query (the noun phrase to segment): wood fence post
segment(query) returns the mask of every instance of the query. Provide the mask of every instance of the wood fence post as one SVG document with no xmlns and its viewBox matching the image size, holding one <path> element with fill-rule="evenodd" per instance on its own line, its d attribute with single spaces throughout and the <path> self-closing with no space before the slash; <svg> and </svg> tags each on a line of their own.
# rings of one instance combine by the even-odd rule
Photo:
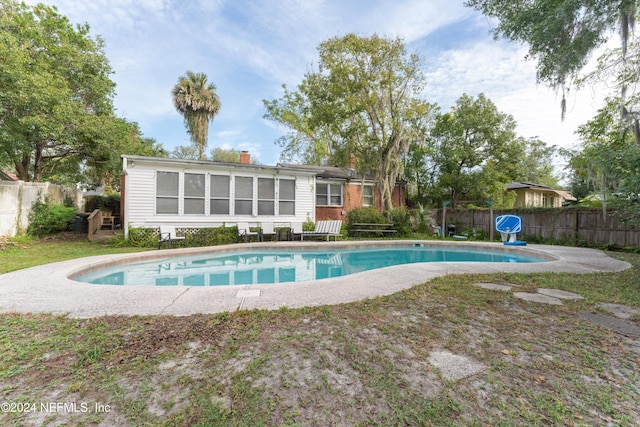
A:
<svg viewBox="0 0 640 427">
<path fill-rule="evenodd" d="M 442 225 L 442 237 L 444 240 L 444 238 L 446 231 L 446 210 L 447 206 L 450 202 L 449 201 L 446 201 L 444 202 L 443 203 Z"/>
<path fill-rule="evenodd" d="M 490 210 L 489 227 L 489 238 L 491 242 L 493 242 L 494 236 L 494 225 L 493 227 L 494 220 L 493 207 L 493 203 L 489 203 Z"/>
<path fill-rule="evenodd" d="M 574 214 L 574 230 L 573 245 L 577 245 L 579 234 L 579 222 L 580 224 L 579 217 L 579 209 L 575 209 Z"/>
</svg>

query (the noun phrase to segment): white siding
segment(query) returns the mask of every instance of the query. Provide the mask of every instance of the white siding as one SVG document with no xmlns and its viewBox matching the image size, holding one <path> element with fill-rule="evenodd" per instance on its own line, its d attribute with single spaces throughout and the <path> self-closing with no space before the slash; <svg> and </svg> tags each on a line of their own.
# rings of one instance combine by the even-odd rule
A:
<svg viewBox="0 0 640 427">
<path fill-rule="evenodd" d="M 296 183 L 296 215 L 297 220 L 303 222 L 309 219 L 315 222 L 315 176 L 302 176 L 304 177 L 299 177 Z"/>
<path fill-rule="evenodd" d="M 180 161 L 173 159 L 144 158 L 131 156 L 124 159 L 124 167 L 126 175 L 125 196 L 125 209 L 123 226 L 126 232 L 129 227 L 157 227 L 162 224 L 170 224 L 179 227 L 216 227 L 224 224 L 233 225 L 240 221 L 247 222 L 252 226 L 265 222 L 272 222 L 276 224 L 301 223 L 308 219 L 315 220 L 315 176 L 308 173 L 272 167 L 250 166 L 241 166 L 226 164 L 216 164 L 212 162 Z M 257 182 L 254 182 L 253 215 L 233 215 L 233 206 L 230 215 L 209 215 L 210 187 L 210 174 L 229 175 L 231 179 L 230 204 L 233 205 L 234 189 L 234 177 L 239 176 L 278 179 L 291 179 L 296 181 L 295 194 L 295 215 L 257 215 Z M 179 209 L 177 215 L 155 214 L 156 194 L 156 171 L 179 172 Z M 185 172 L 205 174 L 205 215 L 185 215 L 183 205 L 183 181 Z"/>
<path fill-rule="evenodd" d="M 125 231 L 130 227 L 141 227 L 146 226 L 146 219 L 154 215 L 155 201 L 155 170 L 143 167 L 135 167 L 127 170 L 125 193 L 125 223 L 122 224 Z"/>
</svg>

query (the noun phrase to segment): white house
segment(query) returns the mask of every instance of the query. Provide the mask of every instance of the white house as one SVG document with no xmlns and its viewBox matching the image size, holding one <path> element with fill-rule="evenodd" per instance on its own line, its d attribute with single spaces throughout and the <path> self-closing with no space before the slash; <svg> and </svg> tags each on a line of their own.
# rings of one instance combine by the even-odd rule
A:
<svg viewBox="0 0 640 427">
<path fill-rule="evenodd" d="M 127 234 L 129 227 L 157 227 L 161 225 L 200 228 L 207 227 L 232 226 L 242 222 L 248 222 L 250 226 L 259 226 L 263 222 L 300 227 L 305 220 L 315 221 L 315 182 L 316 172 L 283 167 L 256 165 L 249 164 L 248 152 L 243 155 L 240 163 L 232 163 L 123 155 L 123 176 L 121 192 L 122 203 L 121 224 Z"/>
</svg>

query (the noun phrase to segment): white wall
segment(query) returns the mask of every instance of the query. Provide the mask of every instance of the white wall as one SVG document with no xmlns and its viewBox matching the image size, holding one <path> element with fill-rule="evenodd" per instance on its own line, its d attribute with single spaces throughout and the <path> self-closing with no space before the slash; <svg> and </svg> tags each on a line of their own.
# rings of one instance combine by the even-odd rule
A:
<svg viewBox="0 0 640 427">
<path fill-rule="evenodd" d="M 13 237 L 18 234 L 25 233 L 28 227 L 28 219 L 32 204 L 37 200 L 49 196 L 50 201 L 54 204 L 62 204 L 67 197 L 71 197 L 77 210 L 82 210 L 82 193 L 80 190 L 70 189 L 57 185 L 49 183 L 38 183 L 19 181 L 0 181 L 0 235 Z"/>
<path fill-rule="evenodd" d="M 274 224 L 301 223 L 308 219 L 315 220 L 315 174 L 273 167 L 194 161 L 182 161 L 175 159 L 147 158 L 130 156 L 124 158 L 125 183 L 124 212 L 123 226 L 126 234 L 129 227 L 157 227 L 162 224 L 168 224 L 180 227 L 217 227 L 223 225 L 234 225 L 240 222 L 248 222 L 250 226 L 258 225 L 263 222 L 273 222 Z M 296 181 L 295 194 L 295 215 L 208 215 L 208 208 L 205 208 L 205 215 L 191 215 L 180 213 L 176 215 L 155 214 L 156 192 L 156 171 L 179 172 L 181 184 L 184 172 L 206 174 L 205 205 L 208 206 L 210 190 L 209 174 L 230 175 L 232 183 L 235 176 L 283 179 L 292 179 Z M 254 206 L 253 211 L 257 213 L 257 185 L 254 185 Z M 179 184 L 179 200 L 183 200 L 183 186 Z M 231 201 L 233 197 L 233 183 L 231 189 Z M 180 206 L 179 213 L 184 210 Z"/>
</svg>

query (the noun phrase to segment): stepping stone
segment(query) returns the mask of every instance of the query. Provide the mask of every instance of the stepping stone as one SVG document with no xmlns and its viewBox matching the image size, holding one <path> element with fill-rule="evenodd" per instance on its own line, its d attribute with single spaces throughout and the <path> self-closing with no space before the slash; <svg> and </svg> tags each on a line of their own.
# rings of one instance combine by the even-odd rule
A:
<svg viewBox="0 0 640 427">
<path fill-rule="evenodd" d="M 537 292 L 544 295 L 553 297 L 561 299 L 584 299 L 581 295 L 575 293 L 559 290 L 554 289 L 538 288 Z"/>
<path fill-rule="evenodd" d="M 615 316 L 622 319 L 628 319 L 635 315 L 640 314 L 640 310 L 635 309 L 622 304 L 604 303 L 600 303 L 599 306 L 611 312 Z"/>
<path fill-rule="evenodd" d="M 476 283 L 476 285 L 481 287 L 482 288 L 486 289 L 497 290 L 508 291 L 512 289 L 512 286 L 492 283 Z"/>
<path fill-rule="evenodd" d="M 555 297 L 536 293 L 514 292 L 514 297 L 522 299 L 527 301 L 543 303 L 555 305 L 563 305 L 562 301 Z"/>
<path fill-rule="evenodd" d="M 438 368 L 446 379 L 454 381 L 462 379 L 479 373 L 486 369 L 484 365 L 469 358 L 464 356 L 456 355 L 447 351 L 439 351 L 433 352 L 429 355 L 429 361 L 434 367 Z"/>
<path fill-rule="evenodd" d="M 604 327 L 631 338 L 640 338 L 640 327 L 639 327 L 632 323 L 612 316 L 602 315 L 585 312 L 581 312 L 580 317 L 593 323 Z"/>
</svg>

